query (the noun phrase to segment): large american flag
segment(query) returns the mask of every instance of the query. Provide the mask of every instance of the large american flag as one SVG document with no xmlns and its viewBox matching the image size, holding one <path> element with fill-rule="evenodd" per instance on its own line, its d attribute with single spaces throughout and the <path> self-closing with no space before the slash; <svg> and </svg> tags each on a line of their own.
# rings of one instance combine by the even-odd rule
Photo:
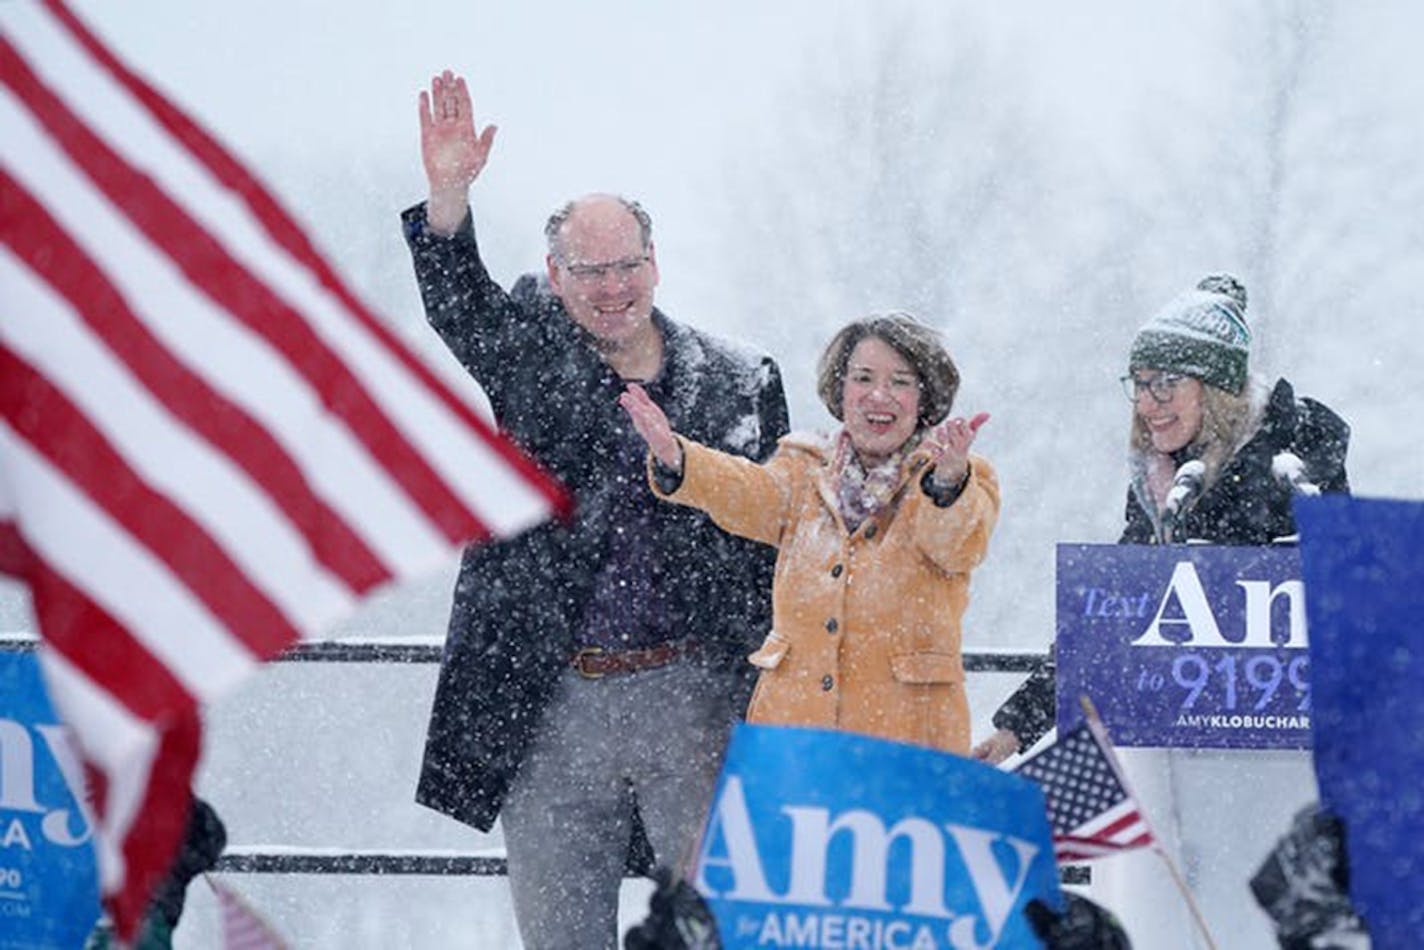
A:
<svg viewBox="0 0 1424 950">
<path fill-rule="evenodd" d="M 53 700 L 79 741 L 97 819 L 102 888 L 121 935 L 132 934 L 153 885 L 165 872 L 186 821 L 190 781 L 200 748 L 199 704 L 222 693 L 274 653 L 329 626 L 371 588 L 436 567 L 468 540 L 510 535 L 569 508 L 564 492 L 481 420 L 363 306 L 257 180 L 201 127 L 125 66 L 57 0 L 0 2 L 0 569 L 28 582 L 42 638 L 41 660 Z"/>
<path fill-rule="evenodd" d="M 1132 794 L 1126 788 L 1105 735 L 1085 722 L 1015 768 L 1014 772 L 1039 783 L 1045 794 L 1057 862 L 1085 861 L 1152 844 L 1154 837 Z"/>
</svg>

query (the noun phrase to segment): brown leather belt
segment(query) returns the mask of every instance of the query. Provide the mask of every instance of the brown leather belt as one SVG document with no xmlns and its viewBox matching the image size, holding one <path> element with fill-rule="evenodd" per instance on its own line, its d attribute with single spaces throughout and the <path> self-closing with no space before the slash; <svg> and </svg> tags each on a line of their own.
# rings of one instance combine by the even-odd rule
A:
<svg viewBox="0 0 1424 950">
<path fill-rule="evenodd" d="M 695 655 L 699 646 L 693 638 L 662 643 L 648 648 L 622 651 L 610 651 L 600 647 L 585 647 L 578 650 L 571 659 L 572 667 L 585 678 L 596 679 L 612 674 L 628 673 L 659 668 L 678 659 Z"/>
</svg>

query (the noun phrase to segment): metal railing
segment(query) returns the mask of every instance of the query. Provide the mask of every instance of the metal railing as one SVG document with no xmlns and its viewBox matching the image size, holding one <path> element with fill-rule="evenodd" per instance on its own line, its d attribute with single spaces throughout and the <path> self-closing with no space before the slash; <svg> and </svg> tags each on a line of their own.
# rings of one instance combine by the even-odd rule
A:
<svg viewBox="0 0 1424 950">
<path fill-rule="evenodd" d="M 412 637 L 396 639 L 352 639 L 308 641 L 296 645 L 272 658 L 271 662 L 409 663 L 438 663 L 443 649 L 443 638 Z M 1031 673 L 1041 668 L 1047 661 L 1046 654 L 1027 651 L 988 651 L 966 650 L 963 657 L 965 670 L 972 673 Z M 35 649 L 39 639 L 31 633 L 0 634 L 0 652 L 29 652 Z"/>
<path fill-rule="evenodd" d="M 273 845 L 228 847 L 218 861 L 216 872 L 274 874 L 473 876 L 506 876 L 507 864 L 501 848 L 479 853 L 456 853 L 436 851 L 373 851 Z M 358 639 L 311 641 L 298 644 L 277 655 L 271 662 L 299 663 L 394 663 L 427 664 L 439 663 L 443 649 L 440 641 L 414 637 L 406 641 Z M 1023 651 L 969 651 L 963 657 L 967 673 L 1032 673 L 1048 662 L 1046 654 Z M 0 652 L 31 652 L 37 647 L 37 637 L 25 634 L 0 635 Z M 1090 881 L 1089 868 L 1070 865 L 1059 870 L 1064 884 L 1086 884 Z"/>
</svg>

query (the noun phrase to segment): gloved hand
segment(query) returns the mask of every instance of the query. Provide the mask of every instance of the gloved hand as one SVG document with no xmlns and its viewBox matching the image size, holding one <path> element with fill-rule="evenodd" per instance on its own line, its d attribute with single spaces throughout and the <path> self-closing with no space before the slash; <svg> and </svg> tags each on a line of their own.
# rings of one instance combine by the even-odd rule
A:
<svg viewBox="0 0 1424 950">
<path fill-rule="evenodd" d="M 1256 900 L 1276 924 L 1278 941 L 1285 950 L 1369 946 L 1365 924 L 1355 913 L 1348 896 L 1348 857 L 1345 846 L 1344 827 L 1339 819 L 1310 804 L 1296 815 L 1288 832 L 1278 842 L 1249 883 Z"/>
<path fill-rule="evenodd" d="M 1025 913 L 1036 935 L 1044 941 L 1049 950 L 1131 950 L 1131 944 L 1122 926 L 1110 912 L 1090 900 L 1070 892 L 1065 892 L 1066 908 L 1062 913 L 1056 912 L 1041 900 L 1032 900 L 1025 908 Z"/>
<path fill-rule="evenodd" d="M 674 875 L 669 869 L 660 866 L 652 875 L 659 886 L 650 899 L 648 917 L 624 936 L 624 950 L 720 950 L 721 946 L 715 919 L 704 901 L 691 884 Z"/>
</svg>

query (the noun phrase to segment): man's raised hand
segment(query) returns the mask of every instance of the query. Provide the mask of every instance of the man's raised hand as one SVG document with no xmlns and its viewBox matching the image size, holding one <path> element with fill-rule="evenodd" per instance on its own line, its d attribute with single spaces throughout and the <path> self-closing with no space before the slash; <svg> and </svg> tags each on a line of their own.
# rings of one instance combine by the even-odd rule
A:
<svg viewBox="0 0 1424 950">
<path fill-rule="evenodd" d="M 481 172 L 488 158 L 497 130 L 496 126 L 490 125 L 478 131 L 474 120 L 472 102 L 464 79 L 446 70 L 432 78 L 430 92 L 422 91 L 419 96 L 419 110 L 422 158 L 430 190 L 427 220 L 432 229 L 442 234 L 451 234 L 458 228 L 466 213 L 469 187 Z"/>
</svg>

